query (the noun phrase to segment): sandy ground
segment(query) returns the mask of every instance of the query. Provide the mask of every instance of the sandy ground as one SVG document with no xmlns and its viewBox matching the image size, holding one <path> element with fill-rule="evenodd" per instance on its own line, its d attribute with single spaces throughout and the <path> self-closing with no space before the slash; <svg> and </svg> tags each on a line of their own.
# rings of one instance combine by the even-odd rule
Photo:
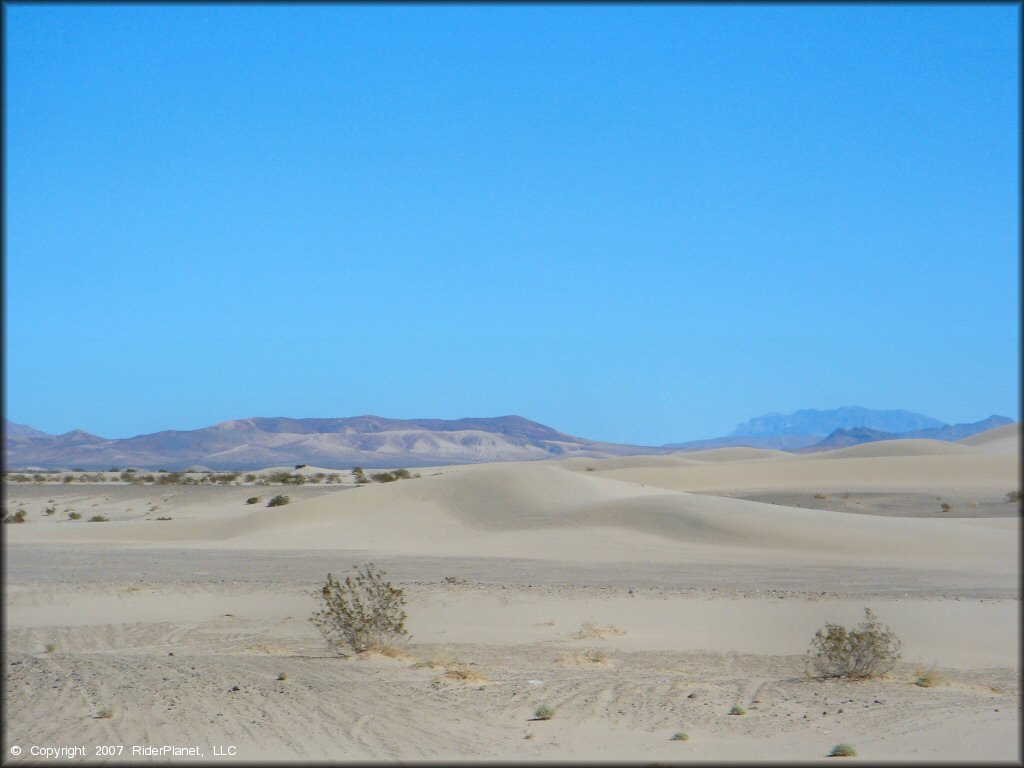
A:
<svg viewBox="0 0 1024 768">
<path fill-rule="evenodd" d="M 751 448 L 664 456 L 418 469 L 420 478 L 363 486 L 159 486 L 116 483 L 7 483 L 4 506 L 27 511 L 28 523 L 5 525 L 5 757 L 12 763 L 62 760 L 32 756 L 31 749 L 83 747 L 88 762 L 335 761 L 824 761 L 833 744 L 853 743 L 861 761 L 1020 761 L 1019 510 L 1005 495 L 1018 487 L 1019 433 L 1003 428 L 960 444 L 902 441 L 799 456 Z M 372 560 L 406 591 L 409 637 L 391 654 L 334 655 L 308 619 L 324 576 Z M 903 640 L 902 661 L 882 679 L 853 682 L 807 678 L 803 654 L 824 622 L 856 625 L 868 606 Z M 202 757 L 133 754 L 133 747 L 195 747 Z M 291 496 L 288 506 L 268 508 L 264 502 L 279 492 Z M 542 703 L 556 710 L 550 721 L 532 719 Z M 935 685 L 914 684 L 928 670 Z"/>
</svg>

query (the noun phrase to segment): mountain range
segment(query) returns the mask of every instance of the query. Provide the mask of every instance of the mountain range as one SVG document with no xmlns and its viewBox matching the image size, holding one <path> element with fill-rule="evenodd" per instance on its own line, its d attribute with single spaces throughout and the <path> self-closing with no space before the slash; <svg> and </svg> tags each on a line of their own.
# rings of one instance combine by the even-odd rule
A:
<svg viewBox="0 0 1024 768">
<path fill-rule="evenodd" d="M 852 406 L 829 411 L 804 410 L 789 415 L 769 414 L 743 423 L 730 436 L 658 446 L 644 446 L 602 442 L 573 436 L 518 416 L 456 419 L 389 419 L 371 415 L 346 418 L 255 418 L 227 421 L 203 429 L 165 431 L 121 439 L 108 439 L 77 430 L 56 436 L 5 419 L 5 468 L 79 468 L 92 470 L 130 467 L 175 470 L 197 465 L 212 469 L 250 469 L 301 464 L 335 468 L 417 467 L 450 464 L 565 458 L 575 456 L 594 458 L 643 454 L 659 454 L 739 445 L 804 452 L 899 438 L 927 438 L 954 441 L 1013 421 L 1000 415 L 970 424 L 948 425 L 926 416 L 905 411 L 878 411 Z"/>
</svg>

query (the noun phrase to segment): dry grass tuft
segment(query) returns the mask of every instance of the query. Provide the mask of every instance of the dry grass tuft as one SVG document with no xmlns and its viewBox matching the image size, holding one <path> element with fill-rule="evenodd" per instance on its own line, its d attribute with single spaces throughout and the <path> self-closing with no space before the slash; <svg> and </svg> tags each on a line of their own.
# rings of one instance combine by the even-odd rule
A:
<svg viewBox="0 0 1024 768">
<path fill-rule="evenodd" d="M 599 627 L 590 622 L 585 622 L 577 632 L 572 636 L 576 639 L 603 639 L 612 636 L 626 635 L 625 631 L 612 625 L 604 627 Z"/>
<path fill-rule="evenodd" d="M 927 668 L 917 667 L 914 672 L 915 680 L 915 685 L 925 688 L 929 688 L 937 685 L 943 680 L 935 669 L 934 665 Z"/>
</svg>

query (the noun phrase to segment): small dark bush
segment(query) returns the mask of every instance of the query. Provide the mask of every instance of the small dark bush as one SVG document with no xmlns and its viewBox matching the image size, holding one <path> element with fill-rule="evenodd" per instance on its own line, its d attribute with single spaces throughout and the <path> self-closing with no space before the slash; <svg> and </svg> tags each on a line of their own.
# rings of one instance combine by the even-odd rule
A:
<svg viewBox="0 0 1024 768">
<path fill-rule="evenodd" d="M 282 506 L 290 503 L 290 498 L 285 495 L 276 495 L 268 502 L 267 507 L 273 507 Z"/>
<path fill-rule="evenodd" d="M 110 520 L 106 516 L 101 514 L 96 514 L 88 520 L 91 522 L 106 522 Z"/>
<path fill-rule="evenodd" d="M 4 513 L 2 520 L 5 523 L 26 523 L 26 512 L 22 508 L 12 514 L 8 513 Z"/>
<path fill-rule="evenodd" d="M 254 496 L 248 498 L 245 503 L 249 505 L 255 504 L 259 502 L 259 497 Z"/>
</svg>

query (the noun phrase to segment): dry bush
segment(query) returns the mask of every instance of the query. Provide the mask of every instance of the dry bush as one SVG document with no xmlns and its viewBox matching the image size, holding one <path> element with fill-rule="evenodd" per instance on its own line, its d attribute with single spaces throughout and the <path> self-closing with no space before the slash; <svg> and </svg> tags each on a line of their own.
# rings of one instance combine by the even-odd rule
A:
<svg viewBox="0 0 1024 768">
<path fill-rule="evenodd" d="M 455 681 L 469 683 L 478 683 L 487 682 L 487 679 L 480 673 L 469 665 L 456 662 L 435 680 L 439 682 L 446 681 Z"/>
<path fill-rule="evenodd" d="M 588 649 L 581 652 L 573 654 L 567 654 L 558 658 L 558 663 L 570 665 L 607 664 L 609 659 L 608 655 L 603 649 Z"/>
<path fill-rule="evenodd" d="M 870 608 L 865 608 L 865 619 L 855 630 L 847 630 L 844 626 L 827 623 L 824 629 L 817 630 L 807 655 L 808 673 L 820 678 L 835 678 L 862 679 L 880 676 L 890 671 L 900 657 L 901 643 L 887 626 L 881 624 Z"/>
<path fill-rule="evenodd" d="M 358 653 L 381 649 L 407 634 L 404 624 L 406 615 L 401 606 L 405 604 L 404 592 L 384 579 L 385 573 L 375 568 L 374 563 L 368 563 L 361 569 L 356 565 L 356 578 L 346 577 L 344 582 L 339 582 L 329 573 L 325 585 L 314 595 L 320 599 L 322 607 L 310 619 L 322 632 L 331 647 L 338 651 L 347 647 Z"/>
<path fill-rule="evenodd" d="M 941 677 L 933 665 L 927 668 L 917 667 L 914 672 L 915 681 L 915 685 L 925 688 L 929 688 L 938 685 L 941 681 Z"/>
</svg>

